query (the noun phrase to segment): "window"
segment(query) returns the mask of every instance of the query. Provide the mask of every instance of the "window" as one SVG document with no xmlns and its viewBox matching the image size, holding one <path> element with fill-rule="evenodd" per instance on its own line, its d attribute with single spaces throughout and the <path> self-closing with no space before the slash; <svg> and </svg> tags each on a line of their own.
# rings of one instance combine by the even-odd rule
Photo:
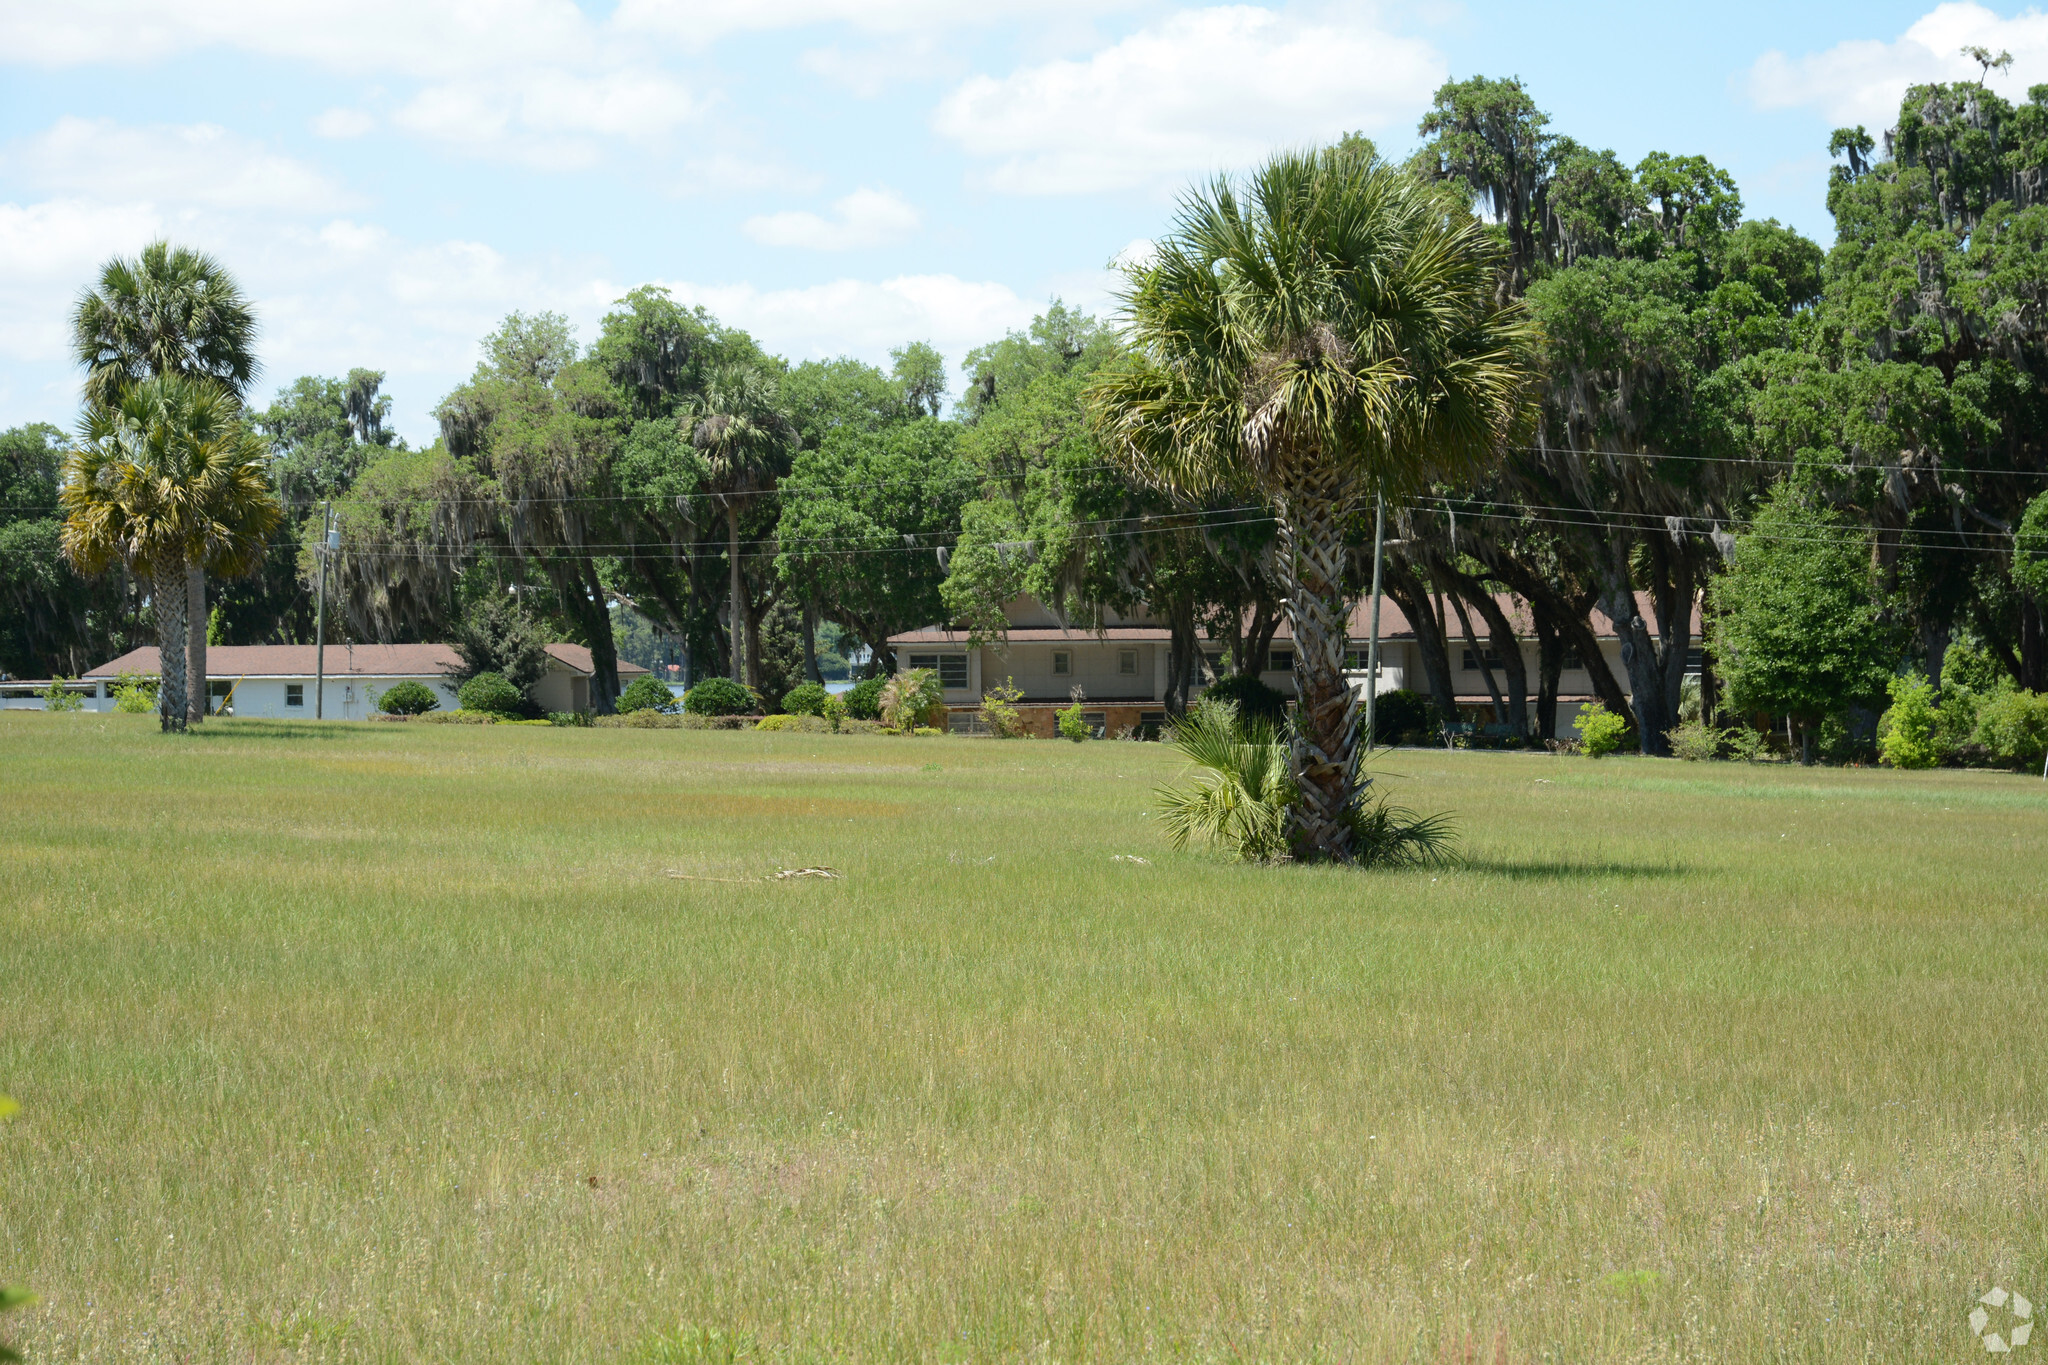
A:
<svg viewBox="0 0 2048 1365">
<path fill-rule="evenodd" d="M 1701 647 L 1693 647 L 1688 650 L 1685 667 L 1688 674 L 1700 674 L 1704 668 L 1704 653 Z"/>
<path fill-rule="evenodd" d="M 1369 665 L 1369 651 L 1362 649 L 1355 649 L 1346 651 L 1344 667 L 1348 671 L 1360 672 L 1368 670 Z"/>
<path fill-rule="evenodd" d="M 1497 650 L 1489 647 L 1482 650 L 1478 656 L 1469 648 L 1462 652 L 1462 671 L 1475 672 L 1479 670 L 1478 658 L 1483 657 L 1486 667 L 1493 669 L 1502 668 L 1502 658 Z"/>
<path fill-rule="evenodd" d="M 1577 648 L 1567 647 L 1563 653 L 1560 666 L 1562 671 L 1583 671 L 1585 667 L 1583 657 Z"/>
<path fill-rule="evenodd" d="M 1072 657 L 1070 651 L 1054 651 L 1052 658 L 1052 671 L 1055 676 L 1069 676 L 1072 671 Z"/>
<path fill-rule="evenodd" d="M 1164 711 L 1145 711 L 1140 714 L 1139 724 L 1137 728 L 1137 737 L 1142 740 L 1155 741 L 1160 740 L 1168 718 Z"/>
<path fill-rule="evenodd" d="M 285 706 L 290 707 L 304 707 L 304 684 L 287 684 L 285 690 Z"/>
<path fill-rule="evenodd" d="M 1082 720 L 1093 738 L 1101 739 L 1106 737 L 1106 712 L 1083 712 Z"/>
<path fill-rule="evenodd" d="M 1124 649 L 1118 651 L 1118 671 L 1120 675 L 1135 676 L 1138 671 L 1138 651 L 1134 649 Z"/>
<path fill-rule="evenodd" d="M 909 658 L 909 667 L 931 669 L 938 673 L 942 687 L 950 689 L 965 689 L 968 685 L 968 662 L 966 654 L 911 654 Z"/>
<path fill-rule="evenodd" d="M 1268 660 L 1268 671 L 1279 672 L 1291 672 L 1294 661 L 1294 655 L 1292 649 L 1277 649 L 1269 651 Z"/>
</svg>

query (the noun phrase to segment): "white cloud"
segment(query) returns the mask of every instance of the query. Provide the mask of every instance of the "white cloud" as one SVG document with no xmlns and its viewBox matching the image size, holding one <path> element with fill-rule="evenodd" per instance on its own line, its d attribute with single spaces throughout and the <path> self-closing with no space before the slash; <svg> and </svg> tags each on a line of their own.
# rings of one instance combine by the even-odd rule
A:
<svg viewBox="0 0 2048 1365">
<path fill-rule="evenodd" d="M 1779 51 L 1766 52 L 1751 69 L 1748 85 L 1751 98 L 1764 108 L 1814 107 L 1837 125 L 1861 124 L 1876 130 L 1893 126 L 1906 87 L 1910 84 L 1978 78 L 1981 68 L 1960 50 L 1971 45 L 2010 52 L 2015 60 L 2005 72 L 1992 74 L 1989 85 L 2004 96 L 2023 99 L 2028 86 L 2048 79 L 2048 15 L 2032 10 L 2008 20 L 1976 3 L 1943 3 L 1922 17 L 1894 41 L 1851 39 L 1823 51 L 1794 58 Z"/>
<path fill-rule="evenodd" d="M 270 0 L 66 0 L 61 4 L 11 4 L 0 10 L 0 60 L 62 67 L 93 63 L 141 64 L 217 47 L 306 63 L 352 76 L 397 75 L 418 83 L 393 120 L 402 128 L 475 153 L 551 165 L 584 165 L 600 154 L 592 139 L 650 140 L 699 115 L 702 102 L 681 80 L 659 69 L 642 36 L 621 33 L 614 24 L 593 19 L 571 0 L 321 0 L 280 4 Z M 358 136 L 370 127 L 369 115 L 340 108 L 319 116 L 314 129 L 325 137 Z"/>
<path fill-rule="evenodd" d="M 372 115 L 359 109 L 338 107 L 325 110 L 313 120 L 312 129 L 318 136 L 335 139 L 350 139 L 362 136 L 375 129 L 376 120 Z"/>
<path fill-rule="evenodd" d="M 749 237 L 764 244 L 818 250 L 839 250 L 883 246 L 902 240 L 917 230 L 921 220 L 916 208 L 891 190 L 862 188 L 834 202 L 830 220 L 809 212 L 793 211 L 750 217 L 742 226 Z"/>
<path fill-rule="evenodd" d="M 69 312 L 77 294 L 108 256 L 133 251 L 161 233 L 165 224 L 156 210 L 147 204 L 97 205 L 68 197 L 32 204 L 0 203 L 0 355 L 24 362 L 48 362 L 54 357 L 68 357 Z"/>
<path fill-rule="evenodd" d="M 990 188 L 1015 193 L 1073 193 L 1179 185 L 1191 175 L 1247 165 L 1279 146 L 1329 139 L 1349 129 L 1378 129 L 1420 110 L 1447 72 L 1442 58 L 1425 42 L 1388 33 L 1363 17 L 1310 18 L 1241 4 L 1179 13 L 1080 60 L 1060 60 L 1023 68 L 1001 79 L 983 75 L 964 82 L 941 102 L 932 120 L 937 131 L 996 164 L 982 177 Z"/>
<path fill-rule="evenodd" d="M 691 47 L 706 45 L 734 33 L 842 25 L 870 33 L 928 35 L 1022 17 L 1041 23 L 1069 18 L 1089 19 L 1111 9 L 1128 7 L 1134 0 L 985 0 L 970 7 L 955 0 L 621 0 L 614 21 L 621 30 L 659 34 Z"/>
<path fill-rule="evenodd" d="M 743 155 L 721 150 L 709 156 L 686 160 L 673 187 L 675 195 L 690 197 L 723 195 L 772 189 L 800 193 L 814 192 L 822 182 L 816 174 L 795 169 L 775 155 L 755 152 Z"/>
<path fill-rule="evenodd" d="M 875 282 L 847 279 L 812 286 L 765 291 L 748 284 L 710 285 L 671 281 L 667 286 L 681 303 L 704 305 L 728 323 L 744 327 L 770 349 L 797 359 L 823 359 L 845 354 L 886 365 L 889 350 L 913 339 L 927 339 L 956 362 L 969 350 L 1027 324 L 1040 309 L 1002 283 L 966 281 L 953 275 L 914 275 Z"/>
<path fill-rule="evenodd" d="M 351 198 L 338 183 L 312 166 L 266 149 L 262 144 L 211 124 L 136 127 L 66 116 L 40 134 L 16 141 L 0 153 L 0 165 L 28 184 L 54 193 L 89 195 L 99 200 L 149 201 L 241 210 L 262 209 L 322 212 L 346 205 Z"/>
</svg>

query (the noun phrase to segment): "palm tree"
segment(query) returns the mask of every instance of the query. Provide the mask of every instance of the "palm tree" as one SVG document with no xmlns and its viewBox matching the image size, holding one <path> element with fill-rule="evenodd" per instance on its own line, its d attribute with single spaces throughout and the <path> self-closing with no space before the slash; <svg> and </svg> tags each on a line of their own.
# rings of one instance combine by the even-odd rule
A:
<svg viewBox="0 0 2048 1365">
<path fill-rule="evenodd" d="M 725 366 L 712 375 L 692 414 L 692 443 L 709 461 L 711 493 L 723 510 L 727 524 L 731 603 L 732 681 L 744 683 L 741 644 L 748 617 L 739 535 L 740 517 L 746 498 L 773 488 L 787 470 L 798 435 L 792 420 L 780 406 L 773 378 L 754 366 Z M 758 649 L 748 648 L 744 672 L 759 681 Z"/>
<path fill-rule="evenodd" d="M 84 393 L 88 406 L 114 406 L 124 388 L 148 378 L 175 375 L 213 379 L 240 402 L 255 374 L 253 310 L 230 273 L 212 256 L 160 241 L 147 245 L 135 260 L 114 257 L 103 266 L 96 286 L 81 294 L 74 317 L 74 356 L 87 373 Z M 208 609 L 205 567 L 195 562 L 187 567 L 186 646 L 195 680 L 188 705 L 192 719 L 202 719 L 207 709 L 205 652 Z"/>
<path fill-rule="evenodd" d="M 1465 207 L 1385 162 L 1333 152 L 1278 154 L 1240 186 L 1221 178 L 1187 197 L 1152 262 L 1131 268 L 1123 298 L 1133 355 L 1102 373 L 1090 389 L 1094 420 L 1111 458 L 1140 479 L 1190 500 L 1222 492 L 1261 498 L 1275 509 L 1299 702 L 1289 764 L 1301 796 L 1292 813 L 1296 856 L 1349 860 L 1361 783 L 1357 765 L 1357 696 L 1344 677 L 1349 597 L 1344 580 L 1346 530 L 1360 505 L 1488 465 L 1533 418 L 1530 329 L 1519 303 L 1498 297 L 1500 252 Z"/>
<path fill-rule="evenodd" d="M 93 405 L 82 425 L 60 494 L 67 516 L 61 539 L 66 556 L 82 571 L 96 574 L 117 560 L 150 582 L 158 629 L 161 675 L 159 707 L 165 731 L 184 730 L 188 720 L 185 656 L 187 569 L 194 566 L 220 573 L 244 573 L 260 563 L 283 514 L 269 488 L 266 447 L 242 419 L 242 408 L 232 393 L 214 381 L 167 375 L 124 385 L 115 403 Z"/>
</svg>

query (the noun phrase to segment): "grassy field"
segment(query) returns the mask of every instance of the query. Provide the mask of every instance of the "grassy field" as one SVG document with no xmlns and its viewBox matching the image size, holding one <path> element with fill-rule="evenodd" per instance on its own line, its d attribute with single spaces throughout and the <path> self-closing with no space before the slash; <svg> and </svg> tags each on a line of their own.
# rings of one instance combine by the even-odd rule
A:
<svg viewBox="0 0 2048 1365">
<path fill-rule="evenodd" d="M 147 718 L 0 714 L 0 1083 L 24 1108 L 0 1133 L 0 1277 L 29 1281 L 42 1302 L 0 1324 L 34 1361 L 1915 1361 L 1983 1358 L 1965 1317 L 1993 1283 L 2048 1300 L 2048 793 L 2037 779 L 1405 751 L 1386 762 L 1407 804 L 1458 812 L 1467 864 L 1439 874 L 1243 867 L 1166 850 L 1142 812 L 1176 760 L 1163 746 L 711 733 L 217 722 L 186 740 L 156 736 Z M 747 881 L 812 863 L 841 869 L 841 881 Z"/>
</svg>

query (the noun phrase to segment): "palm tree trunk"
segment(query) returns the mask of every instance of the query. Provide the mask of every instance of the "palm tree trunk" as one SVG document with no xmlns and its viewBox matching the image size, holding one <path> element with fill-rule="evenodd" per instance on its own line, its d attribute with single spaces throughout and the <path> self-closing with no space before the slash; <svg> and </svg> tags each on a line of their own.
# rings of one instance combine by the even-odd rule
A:
<svg viewBox="0 0 2048 1365">
<path fill-rule="evenodd" d="M 187 644 L 186 621 L 188 585 L 184 562 L 180 560 L 157 564 L 152 575 L 152 602 L 156 618 L 160 656 L 159 711 L 162 731 L 183 732 L 187 726 L 186 653 Z"/>
<path fill-rule="evenodd" d="M 725 510 L 728 528 L 728 551 L 730 578 L 730 611 L 729 634 L 731 645 L 731 678 L 736 683 L 744 683 L 742 640 L 745 632 L 745 596 L 739 550 L 739 516 L 736 506 L 728 505 Z"/>
<path fill-rule="evenodd" d="M 187 565 L 187 606 L 186 617 L 188 721 L 196 723 L 205 720 L 210 707 L 207 659 L 207 638 L 209 623 L 206 576 L 203 568 L 197 565 Z"/>
<path fill-rule="evenodd" d="M 1346 551 L 1338 509 L 1342 490 L 1336 477 L 1305 470 L 1277 501 L 1278 523 L 1288 591 L 1285 607 L 1294 637 L 1294 675 L 1298 701 L 1290 754 L 1293 778 L 1301 796 L 1295 808 L 1295 854 L 1304 859 L 1350 861 L 1353 835 L 1348 818 L 1358 794 L 1357 717 L 1359 694 L 1350 686 L 1342 668 L 1348 640 L 1348 604 L 1341 580 Z"/>
</svg>

